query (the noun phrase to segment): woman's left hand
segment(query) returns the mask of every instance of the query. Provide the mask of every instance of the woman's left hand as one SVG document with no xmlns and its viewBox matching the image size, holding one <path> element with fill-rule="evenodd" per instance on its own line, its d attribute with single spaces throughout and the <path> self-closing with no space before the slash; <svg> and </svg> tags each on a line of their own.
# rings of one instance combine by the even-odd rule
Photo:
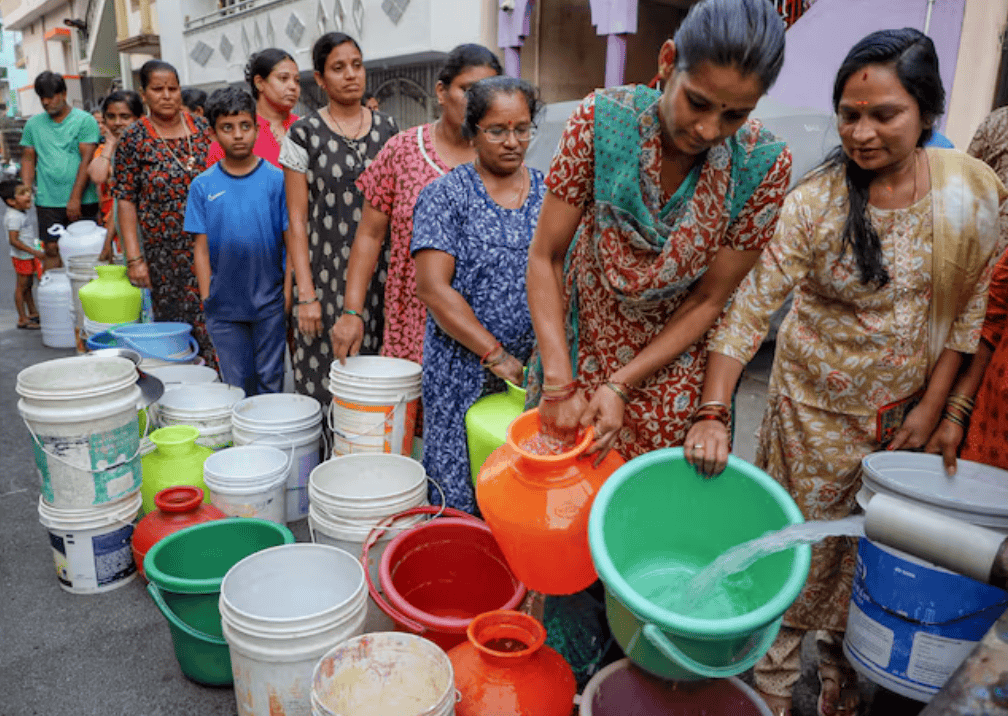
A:
<svg viewBox="0 0 1008 716">
<path fill-rule="evenodd" d="M 948 420 L 942 420 L 926 445 L 925 452 L 942 455 L 946 473 L 950 476 L 956 475 L 956 462 L 957 452 L 964 438 L 964 431 L 962 427 Z"/>
<path fill-rule="evenodd" d="M 524 366 L 518 359 L 508 353 L 503 360 L 490 368 L 491 372 L 498 377 L 519 386 L 524 382 Z"/>
<path fill-rule="evenodd" d="M 928 406 L 925 402 L 921 402 L 909 412 L 887 448 L 888 450 L 917 449 L 924 447 L 934 431 L 940 417 L 942 407 L 940 404 L 936 410 Z"/>
<path fill-rule="evenodd" d="M 595 467 L 603 460 L 613 446 L 623 425 L 625 406 L 623 399 L 613 390 L 605 385 L 601 385 L 596 390 L 580 423 L 585 427 L 592 426 L 595 433 L 595 439 L 586 454 L 599 454 L 594 463 Z"/>
</svg>

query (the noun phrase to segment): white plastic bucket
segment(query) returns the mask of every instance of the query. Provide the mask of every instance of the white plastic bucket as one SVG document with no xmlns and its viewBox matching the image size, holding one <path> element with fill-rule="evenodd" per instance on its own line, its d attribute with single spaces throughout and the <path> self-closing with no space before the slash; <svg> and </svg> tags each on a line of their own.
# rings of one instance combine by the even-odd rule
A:
<svg viewBox="0 0 1008 716">
<path fill-rule="evenodd" d="M 243 389 L 220 383 L 209 383 L 197 385 L 169 384 L 156 405 L 157 421 L 160 427 L 175 425 L 187 425 L 197 428 L 201 434 L 196 443 L 218 451 L 233 445 L 232 424 L 232 407 L 246 397 Z M 197 366 L 185 366 L 189 368 L 200 368 Z"/>
<path fill-rule="evenodd" d="M 288 456 L 280 449 L 267 445 L 248 445 L 223 449 L 207 457 L 204 463 L 204 481 L 210 493 L 211 503 L 229 516 L 256 517 L 285 525 L 285 486 L 290 466 Z"/>
<path fill-rule="evenodd" d="M 322 411 L 319 402 L 311 397 L 294 394 L 264 394 L 247 398 L 235 404 L 232 411 L 232 429 L 234 444 L 238 446 L 254 443 L 272 445 L 287 449 L 293 447 L 292 466 L 287 480 L 286 521 L 291 522 L 307 517 L 309 504 L 308 487 L 309 477 L 313 469 L 319 464 L 322 433 Z"/>
<path fill-rule="evenodd" d="M 87 336 L 83 332 L 85 315 L 79 297 L 79 292 L 81 288 L 93 279 L 98 277 L 94 267 L 98 265 L 103 265 L 108 262 L 99 261 L 99 254 L 85 254 L 69 257 L 66 262 L 67 275 L 71 284 L 72 311 L 74 316 L 75 332 L 78 339 L 78 347 L 83 346 L 83 338 Z"/>
<path fill-rule="evenodd" d="M 327 653 L 315 667 L 311 684 L 311 703 L 313 716 L 348 716 L 352 714 L 367 714 L 373 716 L 451 716 L 455 711 L 456 694 L 453 667 L 445 652 L 431 641 L 412 634 L 389 632 L 363 635 L 346 641 Z"/>
<path fill-rule="evenodd" d="M 137 493 L 121 500 L 93 508 L 76 510 L 60 509 L 48 504 L 40 497 L 38 507 L 40 523 L 47 529 L 59 585 L 65 591 L 76 594 L 90 594 L 111 591 L 134 580 L 137 571 L 131 546 L 134 523 L 141 507 L 142 497 Z"/>
<path fill-rule="evenodd" d="M 361 633 L 365 617 L 367 591 L 362 568 L 354 556 L 336 548 L 322 545 L 290 544 L 263 550 L 243 559 L 228 571 L 222 583 L 219 604 L 223 635 L 228 642 L 239 712 L 244 716 L 272 716 L 276 714 L 307 714 L 309 709 L 312 672 L 320 657 L 337 645 Z"/>
<path fill-rule="evenodd" d="M 418 406 L 421 393 L 422 369 L 419 364 L 404 359 L 375 356 L 356 356 L 347 358 L 345 366 L 336 361 L 331 364 L 329 378 L 329 389 L 333 396 L 329 409 L 328 421 L 334 437 L 333 454 L 338 455 L 366 452 L 390 453 L 408 455 L 412 453 Z"/>
<path fill-rule="evenodd" d="M 926 702 L 932 698 L 1008 606 L 1008 596 L 1001 590 L 954 573 L 920 559 L 864 538 L 860 540 L 843 651 L 853 666 L 866 678 L 908 698 Z M 863 487 L 857 498 L 864 507 L 875 493 L 888 494 L 954 517 L 1008 534 L 1008 472 L 959 459 L 955 478 L 946 477 L 941 456 L 903 452 L 884 452 L 867 455 L 862 462 Z"/>
<path fill-rule="evenodd" d="M 178 364 L 164 364 L 166 365 L 151 367 L 146 371 L 158 378 L 166 386 L 186 384 L 187 385 L 202 385 L 219 382 L 219 377 L 217 371 L 204 365 Z"/>
<path fill-rule="evenodd" d="M 42 343 L 46 346 L 54 348 L 73 348 L 77 346 L 74 325 L 71 284 L 65 268 L 47 270 L 40 279 L 37 295 L 37 299 L 41 330 Z"/>
<path fill-rule="evenodd" d="M 18 409 L 32 435 L 36 467 L 40 476 L 42 496 L 51 506 L 62 509 L 80 509 L 114 502 L 139 490 L 142 483 L 138 410 L 141 393 L 136 384 L 136 368 L 130 360 L 118 357 L 72 357 L 43 362 L 22 370 L 17 376 Z"/>
</svg>

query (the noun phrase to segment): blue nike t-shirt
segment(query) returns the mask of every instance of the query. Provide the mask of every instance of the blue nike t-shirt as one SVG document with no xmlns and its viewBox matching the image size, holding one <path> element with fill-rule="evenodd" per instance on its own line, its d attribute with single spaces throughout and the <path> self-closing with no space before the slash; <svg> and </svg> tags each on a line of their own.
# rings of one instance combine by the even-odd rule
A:
<svg viewBox="0 0 1008 716">
<path fill-rule="evenodd" d="M 190 185 L 184 225 L 185 232 L 206 235 L 212 276 L 209 295 L 204 302 L 205 313 L 215 318 L 236 321 L 254 321 L 283 309 L 284 257 L 283 232 L 289 227 L 282 171 L 261 158 L 257 167 L 245 176 L 234 176 L 225 171 L 219 162 L 195 178 Z"/>
</svg>

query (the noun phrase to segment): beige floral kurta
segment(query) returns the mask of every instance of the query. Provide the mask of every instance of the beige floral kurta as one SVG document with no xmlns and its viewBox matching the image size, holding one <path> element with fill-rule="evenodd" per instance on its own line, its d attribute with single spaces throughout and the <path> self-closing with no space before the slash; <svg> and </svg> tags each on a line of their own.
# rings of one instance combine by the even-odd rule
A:
<svg viewBox="0 0 1008 716">
<path fill-rule="evenodd" d="M 909 208 L 896 210 L 869 209 L 872 223 L 880 237 L 890 283 L 880 289 L 862 284 L 852 252 L 842 252 L 841 234 L 847 210 L 847 193 L 841 171 L 833 169 L 804 182 L 785 200 L 775 234 L 752 273 L 744 280 L 725 320 L 708 348 L 747 363 L 756 352 L 767 330 L 769 316 L 794 288 L 794 305 L 780 329 L 756 463 L 787 488 L 807 519 L 838 519 L 855 511 L 862 456 L 881 448 L 875 437 L 877 409 L 916 392 L 926 384 L 932 277 L 932 198 L 930 194 Z M 802 629 L 845 630 L 857 540 L 834 537 L 814 546 L 809 580 L 785 619 L 787 625 Z M 990 270 L 988 265 L 967 306 L 953 326 L 945 347 L 965 353 L 975 352 L 983 321 Z"/>
</svg>

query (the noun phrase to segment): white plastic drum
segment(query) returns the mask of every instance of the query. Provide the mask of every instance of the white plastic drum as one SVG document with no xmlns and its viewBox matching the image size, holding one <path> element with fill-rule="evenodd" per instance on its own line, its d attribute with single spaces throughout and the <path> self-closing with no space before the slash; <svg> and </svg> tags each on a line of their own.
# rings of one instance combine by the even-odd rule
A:
<svg viewBox="0 0 1008 716">
<path fill-rule="evenodd" d="M 197 428 L 201 434 L 196 443 L 218 451 L 233 445 L 232 424 L 232 410 L 234 405 L 246 397 L 243 389 L 220 383 L 205 383 L 200 385 L 184 384 L 169 384 L 156 405 L 156 418 L 159 426 L 186 425 Z M 200 369 L 200 366 L 182 366 L 189 369 Z"/>
<path fill-rule="evenodd" d="M 319 464 L 322 434 L 322 410 L 318 401 L 311 397 L 294 394 L 264 394 L 247 398 L 235 404 L 232 413 L 232 431 L 235 445 L 261 444 L 272 445 L 287 450 L 293 448 L 292 466 L 287 482 L 286 521 L 293 522 L 307 517 L 309 504 L 308 483 L 311 472 Z"/>
<path fill-rule="evenodd" d="M 40 476 L 42 496 L 51 506 L 62 509 L 80 509 L 117 501 L 138 491 L 142 483 L 138 406 L 141 397 L 135 365 L 124 357 L 74 357 L 46 361 L 22 370 L 17 376 L 18 409 L 31 433 L 37 470 Z"/>
<path fill-rule="evenodd" d="M 926 702 L 932 698 L 1008 606 L 1006 592 L 949 571 L 923 560 L 865 538 L 860 540 L 843 652 L 857 671 L 870 680 L 904 696 Z M 970 461 L 958 460 L 956 477 L 946 476 L 941 456 L 897 451 L 873 453 L 862 460 L 862 489 L 857 498 L 864 507 L 876 493 L 887 494 L 970 523 L 1008 534 L 1008 472 Z"/>
</svg>

